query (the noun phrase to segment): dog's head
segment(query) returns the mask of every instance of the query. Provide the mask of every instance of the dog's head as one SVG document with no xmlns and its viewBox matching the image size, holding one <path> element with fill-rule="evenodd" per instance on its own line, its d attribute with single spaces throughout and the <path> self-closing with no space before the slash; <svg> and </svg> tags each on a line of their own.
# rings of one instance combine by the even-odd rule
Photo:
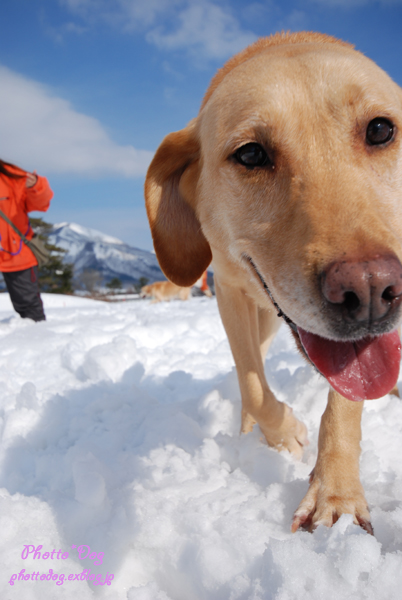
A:
<svg viewBox="0 0 402 600">
<path fill-rule="evenodd" d="M 349 45 L 319 34 L 292 34 L 263 39 L 230 60 L 215 76 L 205 97 L 199 115 L 184 129 L 166 136 L 149 167 L 145 188 L 148 214 L 158 259 L 167 277 L 179 285 L 191 286 L 207 267 L 213 255 L 218 277 L 235 278 L 240 285 L 244 284 L 260 306 L 270 306 L 272 300 L 296 327 L 305 348 L 312 342 L 319 354 L 323 348 L 318 339 L 349 343 L 394 331 L 400 321 L 402 288 L 402 91 L 380 68 Z"/>
<path fill-rule="evenodd" d="M 141 288 L 140 295 L 141 298 L 147 298 L 151 296 L 152 294 L 152 292 L 151 285 L 146 285 Z"/>
</svg>

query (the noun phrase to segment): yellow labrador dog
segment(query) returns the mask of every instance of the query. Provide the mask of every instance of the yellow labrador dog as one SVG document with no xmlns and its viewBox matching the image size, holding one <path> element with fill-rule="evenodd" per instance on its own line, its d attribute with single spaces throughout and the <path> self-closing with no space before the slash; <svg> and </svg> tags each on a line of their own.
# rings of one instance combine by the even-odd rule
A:
<svg viewBox="0 0 402 600">
<path fill-rule="evenodd" d="M 265 379 L 263 361 L 268 347 L 284 318 L 291 329 L 300 349 L 330 383 L 328 404 L 321 422 L 317 463 L 310 480 L 310 487 L 295 514 L 292 529 L 333 524 L 343 512 L 353 514 L 354 521 L 371 533 L 370 516 L 359 476 L 362 400 L 382 397 L 396 385 L 399 369 L 401 344 L 396 330 L 401 319 L 402 277 L 402 90 L 373 62 L 341 41 L 317 33 L 280 34 L 260 40 L 233 58 L 213 78 L 198 115 L 185 129 L 168 135 L 158 149 L 148 171 L 145 188 L 147 209 L 157 257 L 166 276 L 179 286 L 192 286 L 213 259 L 216 295 L 237 368 L 242 397 L 242 432 L 249 432 L 257 422 L 270 446 L 301 456 L 307 437 L 306 429 L 287 405 L 276 400 Z"/>
<path fill-rule="evenodd" d="M 141 298 L 153 298 L 153 302 L 169 301 L 173 299 L 188 300 L 191 294 L 191 287 L 180 287 L 169 281 L 161 281 L 141 287 Z"/>
</svg>

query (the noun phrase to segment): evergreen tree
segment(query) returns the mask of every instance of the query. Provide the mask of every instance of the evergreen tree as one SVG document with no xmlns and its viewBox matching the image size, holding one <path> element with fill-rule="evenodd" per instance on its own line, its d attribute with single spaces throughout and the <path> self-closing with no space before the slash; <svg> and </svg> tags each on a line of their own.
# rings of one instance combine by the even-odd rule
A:
<svg viewBox="0 0 402 600">
<path fill-rule="evenodd" d="M 63 263 L 63 255 L 67 251 L 48 242 L 48 238 L 52 231 L 53 225 L 46 222 L 41 218 L 30 218 L 31 225 L 36 234 L 45 242 L 46 247 L 51 253 L 50 258 L 48 263 L 39 269 L 39 281 L 41 292 L 64 294 L 69 294 L 73 293 L 73 287 L 72 283 L 73 277 L 73 264 L 67 263 Z"/>
<path fill-rule="evenodd" d="M 106 285 L 106 287 L 114 291 L 119 290 L 117 289 L 122 289 L 122 284 L 121 280 L 117 277 L 113 277 Z"/>
<path fill-rule="evenodd" d="M 142 288 L 143 287 L 148 284 L 149 280 L 148 278 L 144 277 L 140 277 L 138 281 L 134 286 L 135 291 L 138 293 L 140 293 Z"/>
</svg>

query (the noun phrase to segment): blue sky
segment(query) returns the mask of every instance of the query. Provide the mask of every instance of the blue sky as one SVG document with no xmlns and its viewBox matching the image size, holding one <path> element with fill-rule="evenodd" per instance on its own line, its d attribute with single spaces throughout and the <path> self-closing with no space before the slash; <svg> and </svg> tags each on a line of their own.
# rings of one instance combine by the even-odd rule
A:
<svg viewBox="0 0 402 600">
<path fill-rule="evenodd" d="M 0 48 L 0 157 L 47 176 L 56 195 L 45 218 L 52 223 L 67 221 L 98 229 L 140 248 L 151 249 L 152 244 L 145 213 L 142 189 L 147 166 L 162 137 L 171 131 L 180 129 L 197 114 L 201 99 L 213 74 L 231 55 L 259 37 L 281 30 L 314 30 L 334 35 L 350 42 L 385 69 L 398 84 L 402 86 L 402 0 L 262 0 L 258 1 L 222 0 L 11 0 L 2 5 Z"/>
</svg>

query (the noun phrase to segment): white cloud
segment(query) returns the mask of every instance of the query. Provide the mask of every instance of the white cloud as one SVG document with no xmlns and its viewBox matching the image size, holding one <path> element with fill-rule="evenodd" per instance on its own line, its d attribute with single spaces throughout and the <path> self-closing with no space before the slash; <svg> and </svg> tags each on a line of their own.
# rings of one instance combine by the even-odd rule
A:
<svg viewBox="0 0 402 600">
<path fill-rule="evenodd" d="M 87 22 L 103 21 L 126 32 L 139 31 L 145 33 L 147 41 L 162 49 L 171 50 L 186 49 L 202 58 L 225 58 L 240 50 L 257 38 L 255 34 L 242 28 L 239 22 L 231 12 L 227 3 L 223 4 L 209 0 L 60 0 L 71 12 L 78 15 Z"/>
<path fill-rule="evenodd" d="M 253 33 L 242 30 L 238 22 L 230 13 L 226 12 L 219 6 L 208 1 L 201 1 L 197 2 L 190 2 L 178 15 L 177 19 L 178 25 L 173 31 L 169 32 L 166 28 L 161 26 L 149 32 L 146 38 L 160 48 L 170 50 L 175 50 L 183 48 L 188 48 L 195 51 L 202 50 L 206 58 L 224 58 L 240 50 L 254 41 L 256 37 Z"/>
<path fill-rule="evenodd" d="M 123 22 L 124 21 L 126 30 L 135 29 L 139 27 L 145 27 L 152 26 L 160 18 L 171 13 L 186 2 L 182 0 L 117 0 L 118 5 Z"/>
<path fill-rule="evenodd" d="M 151 152 L 136 149 L 131 146 L 120 146 L 111 139 L 98 121 L 90 116 L 76 112 L 68 101 L 55 96 L 44 86 L 0 66 L 0 157 L 4 160 L 16 163 L 28 169 L 36 169 L 44 174 L 54 173 L 90 176 L 113 175 L 132 177 L 143 175 L 152 157 Z"/>
<path fill-rule="evenodd" d="M 101 22 L 105 22 L 112 26 L 117 26 L 126 30 L 136 30 L 145 28 L 154 24 L 157 18 L 167 13 L 171 12 L 178 6 L 182 5 L 188 0 L 59 0 L 60 4 L 66 7 L 70 12 L 79 16 L 88 22 L 94 23 Z"/>
</svg>

